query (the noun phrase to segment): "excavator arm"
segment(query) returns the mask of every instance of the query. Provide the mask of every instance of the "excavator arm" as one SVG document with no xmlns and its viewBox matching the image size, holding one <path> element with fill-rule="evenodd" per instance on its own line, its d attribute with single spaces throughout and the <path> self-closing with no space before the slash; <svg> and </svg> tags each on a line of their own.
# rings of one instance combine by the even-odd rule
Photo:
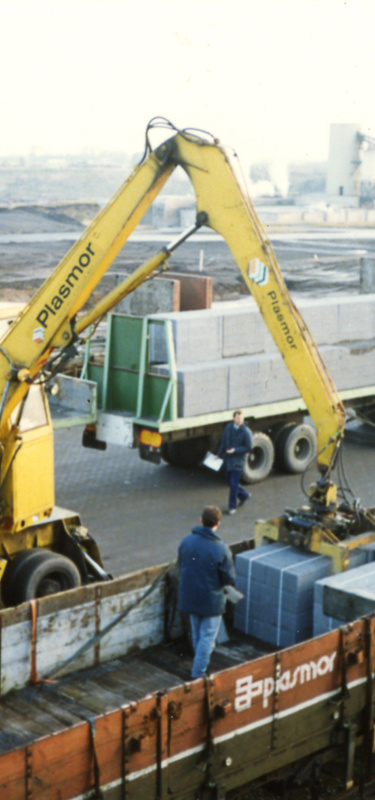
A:
<svg viewBox="0 0 375 800">
<path fill-rule="evenodd" d="M 345 410 L 311 336 L 303 320 L 291 299 L 281 274 L 274 252 L 245 189 L 241 185 L 241 176 L 227 153 L 217 142 L 207 143 L 195 135 L 186 133 L 177 135 L 169 144 L 172 159 L 183 167 L 189 176 L 196 193 L 198 212 L 207 214 L 206 224 L 224 238 L 236 261 L 245 282 L 258 305 L 267 326 L 304 400 L 317 429 L 318 437 L 319 463 L 323 472 L 329 471 L 342 438 L 345 422 Z"/>
<path fill-rule="evenodd" d="M 245 282 L 254 298 L 317 427 L 319 448 L 319 463 L 326 482 L 342 439 L 345 420 L 345 411 L 311 337 L 290 297 L 280 272 L 274 252 L 243 186 L 236 161 L 213 137 L 194 131 L 177 131 L 173 128 L 173 135 L 154 150 L 148 145 L 144 159 L 76 243 L 0 340 L 0 526 L 5 523 L 8 531 L 23 529 L 33 519 L 48 516 L 53 502 L 53 457 L 38 458 L 38 444 L 30 445 L 33 463 L 42 462 L 47 465 L 35 480 L 35 486 L 49 485 L 48 495 L 35 502 L 35 491 L 29 493 L 34 499 L 23 503 L 23 476 L 30 471 L 26 457 L 26 438 L 22 431 L 22 410 L 31 384 L 40 382 L 48 359 L 55 348 L 65 350 L 74 338 L 150 275 L 169 257 L 172 248 L 163 251 L 141 267 L 89 312 L 77 316 L 130 235 L 176 167 L 181 166 L 188 175 L 195 191 L 197 203 L 197 226 L 205 224 L 222 236 L 233 254 Z M 14 498 L 18 498 L 19 512 L 14 513 Z M 12 481 L 18 469 L 18 479 Z"/>
<path fill-rule="evenodd" d="M 0 396 L 1 400 L 0 439 L 4 436 L 4 426 L 12 413 L 27 392 L 31 382 L 44 366 L 53 349 L 67 347 L 74 336 L 73 320 L 88 299 L 136 226 L 147 210 L 173 170 L 175 165 L 165 163 L 163 148 L 150 154 L 148 159 L 136 169 L 55 269 L 54 273 L 43 284 L 0 341 Z"/>
</svg>

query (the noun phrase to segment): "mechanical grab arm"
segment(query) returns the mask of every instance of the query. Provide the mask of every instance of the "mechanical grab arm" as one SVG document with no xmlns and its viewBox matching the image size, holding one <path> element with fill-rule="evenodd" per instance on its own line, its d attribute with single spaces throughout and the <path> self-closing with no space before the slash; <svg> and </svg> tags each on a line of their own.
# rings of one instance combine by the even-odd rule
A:
<svg viewBox="0 0 375 800">
<path fill-rule="evenodd" d="M 170 250 L 163 251 L 142 267 L 89 313 L 77 317 L 89 297 L 177 165 L 186 171 L 195 190 L 197 203 L 197 227 L 205 223 L 225 239 L 297 386 L 317 429 L 319 450 L 318 459 L 322 473 L 329 474 L 342 438 L 345 420 L 345 411 L 311 337 L 288 292 L 280 272 L 274 252 L 227 152 L 216 140 L 198 132 L 174 130 L 174 134 L 154 150 L 148 147 L 143 160 L 64 258 L 0 340 L 0 442 L 3 452 L 9 432 L 11 415 L 27 393 L 30 385 L 41 374 L 52 351 L 56 348 L 63 349 L 92 322 L 98 318 L 138 285 L 169 257 Z M 8 456 L 8 468 L 16 454 L 13 447 L 13 454 Z"/>
</svg>

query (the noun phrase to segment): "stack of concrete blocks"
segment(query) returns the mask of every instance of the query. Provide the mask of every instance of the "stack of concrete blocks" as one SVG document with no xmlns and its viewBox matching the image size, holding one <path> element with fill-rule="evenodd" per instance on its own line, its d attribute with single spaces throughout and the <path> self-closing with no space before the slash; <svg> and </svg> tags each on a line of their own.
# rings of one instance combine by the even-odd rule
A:
<svg viewBox="0 0 375 800">
<path fill-rule="evenodd" d="M 375 543 L 370 544 L 359 548 L 351 555 L 357 554 L 357 561 L 356 568 L 323 579 L 316 582 L 314 589 L 313 626 L 313 635 L 317 636 L 342 626 L 345 622 L 336 618 L 324 614 L 324 586 L 331 586 L 339 588 L 343 591 L 354 593 L 359 590 L 360 592 L 367 591 L 373 596 L 375 609 Z M 347 622 L 351 621 L 356 617 L 352 616 Z M 351 559 L 351 565 L 354 565 L 354 559 Z"/>
<path fill-rule="evenodd" d="M 324 580 L 331 576 L 333 571 L 333 560 L 323 555 L 308 553 L 289 545 L 280 543 L 271 543 L 237 555 L 235 560 L 236 576 L 236 586 L 245 597 L 234 607 L 234 626 L 239 630 L 274 646 L 285 647 L 293 645 L 312 637 L 315 632 L 314 623 L 315 606 L 314 601 L 314 591 L 316 586 L 324 585 Z M 362 548 L 357 548 L 350 555 L 350 570 L 372 558 L 372 553 Z"/>
<path fill-rule="evenodd" d="M 150 315 L 150 358 L 153 373 L 169 375 L 165 340 L 158 325 L 152 325 L 153 320 L 169 320 L 172 327 L 177 369 L 178 389 L 178 413 L 180 418 L 297 398 L 299 393 L 267 328 L 253 299 L 217 304 L 208 310 Z M 298 307 L 319 348 L 322 357 L 339 391 L 375 384 L 375 295 L 312 300 L 299 300 Z"/>
<path fill-rule="evenodd" d="M 141 316 L 153 313 L 168 313 L 180 310 L 180 282 L 176 279 L 168 279 L 155 278 L 154 280 L 146 281 L 134 291 L 128 295 L 116 305 L 116 313 L 119 313 L 136 316 Z M 117 285 L 123 280 L 124 276 L 118 276 Z"/>
<path fill-rule="evenodd" d="M 323 555 L 307 554 L 286 544 L 275 543 L 264 545 L 254 550 L 247 551 L 236 556 L 236 587 L 244 594 L 244 598 L 235 606 L 234 624 L 237 629 L 263 641 L 279 647 L 287 647 L 311 637 L 312 629 L 313 590 L 315 581 L 332 573 L 331 560 Z"/>
</svg>

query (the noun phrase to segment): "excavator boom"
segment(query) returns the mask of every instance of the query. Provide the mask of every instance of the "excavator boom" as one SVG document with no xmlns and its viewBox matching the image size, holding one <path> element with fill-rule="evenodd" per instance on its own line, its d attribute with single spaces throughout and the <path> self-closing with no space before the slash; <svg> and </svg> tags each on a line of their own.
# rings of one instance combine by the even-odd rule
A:
<svg viewBox="0 0 375 800">
<path fill-rule="evenodd" d="M 342 439 L 345 421 L 345 411 L 314 343 L 286 288 L 273 250 L 244 187 L 236 159 L 211 136 L 193 131 L 178 131 L 168 123 L 161 126 L 173 131 L 173 135 L 153 150 L 147 142 L 145 157 L 60 263 L 8 329 L 0 341 L 0 578 L 10 559 L 42 543 L 42 547 L 57 551 L 60 545 L 51 522 L 47 537 L 44 529 L 29 535 L 30 527 L 42 520 L 50 520 L 54 499 L 52 427 L 43 383 L 48 377 L 46 366 L 54 348 L 66 354 L 72 341 L 123 297 L 150 276 L 169 256 L 174 244 L 151 259 L 92 309 L 79 315 L 103 276 L 176 167 L 183 167 L 196 193 L 198 227 L 204 223 L 224 238 L 255 301 L 317 428 L 318 438 L 318 461 L 326 486 Z"/>
</svg>

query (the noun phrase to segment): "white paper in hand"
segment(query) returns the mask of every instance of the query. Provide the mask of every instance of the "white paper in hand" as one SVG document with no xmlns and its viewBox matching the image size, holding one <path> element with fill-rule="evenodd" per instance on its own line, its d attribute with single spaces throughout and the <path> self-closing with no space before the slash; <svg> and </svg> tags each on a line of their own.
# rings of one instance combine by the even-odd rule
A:
<svg viewBox="0 0 375 800">
<path fill-rule="evenodd" d="M 224 588 L 224 592 L 228 601 L 234 604 L 238 603 L 244 596 L 238 589 L 231 585 L 226 585 Z"/>
<path fill-rule="evenodd" d="M 223 460 L 210 452 L 207 452 L 207 453 L 203 462 L 204 465 L 211 469 L 215 471 L 219 471 L 223 463 Z"/>
</svg>

